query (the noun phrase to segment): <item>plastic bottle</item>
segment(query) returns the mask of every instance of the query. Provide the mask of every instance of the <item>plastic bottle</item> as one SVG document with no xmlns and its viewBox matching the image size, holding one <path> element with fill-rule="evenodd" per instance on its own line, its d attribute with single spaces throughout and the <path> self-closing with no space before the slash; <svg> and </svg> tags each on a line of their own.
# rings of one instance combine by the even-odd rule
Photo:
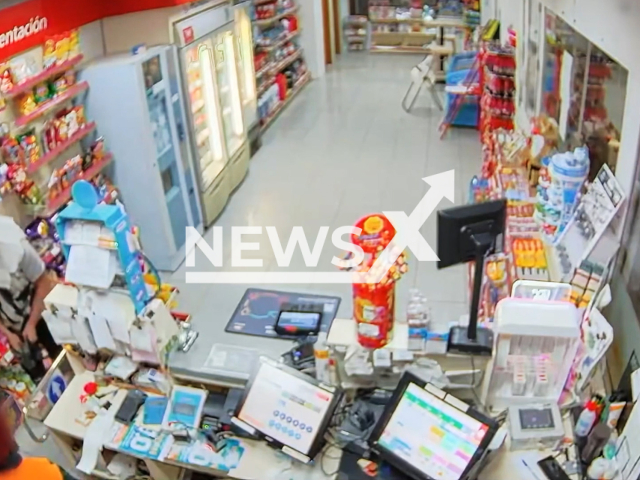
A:
<svg viewBox="0 0 640 480">
<path fill-rule="evenodd" d="M 319 332 L 317 340 L 314 345 L 314 351 L 316 374 L 316 379 L 319 381 L 328 385 L 331 383 L 331 375 L 329 367 L 329 349 L 326 343 L 327 337 L 326 332 Z"/>
<path fill-rule="evenodd" d="M 597 407 L 596 403 L 590 400 L 586 405 L 585 409 L 581 413 L 576 424 L 574 433 L 578 437 L 586 437 L 591 430 L 595 422 L 597 417 L 597 412 L 596 414 Z"/>
</svg>

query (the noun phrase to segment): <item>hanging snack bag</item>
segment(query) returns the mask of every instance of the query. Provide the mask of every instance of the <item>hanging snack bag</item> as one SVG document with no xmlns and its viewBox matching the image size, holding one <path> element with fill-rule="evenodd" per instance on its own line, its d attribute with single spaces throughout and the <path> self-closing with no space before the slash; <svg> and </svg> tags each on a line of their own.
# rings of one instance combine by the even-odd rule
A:
<svg viewBox="0 0 640 480">
<path fill-rule="evenodd" d="M 58 65 L 66 62 L 69 58 L 70 38 L 66 35 L 62 35 L 57 38 L 56 44 L 56 61 Z"/>
<path fill-rule="evenodd" d="M 24 134 L 17 137 L 17 139 L 25 153 L 26 159 L 28 163 L 34 163 L 40 158 L 41 154 L 40 147 L 37 141 L 35 130 L 36 129 L 32 129 Z"/>
<path fill-rule="evenodd" d="M 51 68 L 55 66 L 57 61 L 56 50 L 56 41 L 55 37 L 46 40 L 43 49 L 43 67 L 45 70 Z"/>
<path fill-rule="evenodd" d="M 18 101 L 18 106 L 19 112 L 23 115 L 27 115 L 31 113 L 36 109 L 37 105 L 35 101 L 33 93 L 29 92 L 20 97 Z"/>
<path fill-rule="evenodd" d="M 80 39 L 78 29 L 71 30 L 68 35 L 69 37 L 69 58 L 74 58 L 81 54 L 80 47 Z"/>
</svg>

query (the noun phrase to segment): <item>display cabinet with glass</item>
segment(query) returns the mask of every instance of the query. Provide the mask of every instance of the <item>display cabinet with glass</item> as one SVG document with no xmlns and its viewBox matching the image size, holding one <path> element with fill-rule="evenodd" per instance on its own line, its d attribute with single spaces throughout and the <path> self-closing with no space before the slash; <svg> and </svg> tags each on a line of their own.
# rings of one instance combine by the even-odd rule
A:
<svg viewBox="0 0 640 480">
<path fill-rule="evenodd" d="M 544 57 L 542 77 L 542 111 L 557 121 L 564 148 L 568 150 L 584 144 L 588 147 L 590 160 L 590 181 L 605 163 L 615 173 L 623 119 L 628 76 L 627 70 L 616 62 L 581 34 L 548 9 L 545 13 L 545 32 Z"/>
<path fill-rule="evenodd" d="M 249 151 L 243 115 L 240 70 L 240 46 L 234 33 L 234 16 L 229 5 L 221 5 L 179 20 L 174 25 L 180 47 L 181 66 L 189 104 L 187 111 L 190 115 L 190 136 L 193 150 L 205 225 L 210 225 L 223 209 L 232 190 L 237 187 L 246 174 L 248 167 Z"/>
</svg>

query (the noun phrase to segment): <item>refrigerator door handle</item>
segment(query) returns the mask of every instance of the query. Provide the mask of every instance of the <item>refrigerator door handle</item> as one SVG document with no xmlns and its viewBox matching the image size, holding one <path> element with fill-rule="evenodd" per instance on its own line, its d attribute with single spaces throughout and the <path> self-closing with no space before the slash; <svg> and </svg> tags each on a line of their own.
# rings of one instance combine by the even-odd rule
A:
<svg viewBox="0 0 640 480">
<path fill-rule="evenodd" d="M 180 120 L 176 120 L 176 129 L 178 138 L 180 142 L 184 141 L 186 136 L 185 133 L 185 129 L 182 121 Z"/>
</svg>

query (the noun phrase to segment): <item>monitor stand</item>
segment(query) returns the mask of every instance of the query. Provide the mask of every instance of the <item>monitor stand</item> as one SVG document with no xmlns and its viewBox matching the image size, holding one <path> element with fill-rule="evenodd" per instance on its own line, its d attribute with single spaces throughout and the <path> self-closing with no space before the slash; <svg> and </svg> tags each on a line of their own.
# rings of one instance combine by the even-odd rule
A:
<svg viewBox="0 0 640 480">
<path fill-rule="evenodd" d="M 480 295 L 484 270 L 484 264 L 486 252 L 490 251 L 494 241 L 493 237 L 488 233 L 473 233 L 468 237 L 475 245 L 475 265 L 473 289 L 468 327 L 462 326 L 455 326 L 451 328 L 448 341 L 448 352 L 476 355 L 491 355 L 493 346 L 493 331 L 488 329 L 477 326 Z"/>
</svg>

